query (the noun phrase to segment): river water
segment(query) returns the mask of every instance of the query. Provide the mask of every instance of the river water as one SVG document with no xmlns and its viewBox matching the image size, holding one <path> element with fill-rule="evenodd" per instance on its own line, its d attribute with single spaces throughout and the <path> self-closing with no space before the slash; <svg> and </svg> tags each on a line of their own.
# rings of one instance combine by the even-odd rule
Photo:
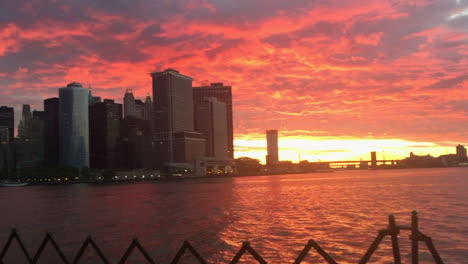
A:
<svg viewBox="0 0 468 264">
<path fill-rule="evenodd" d="M 309 239 L 314 239 L 340 263 L 357 263 L 380 230 L 387 227 L 388 214 L 394 213 L 398 224 L 409 224 L 412 210 L 418 210 L 421 231 L 432 238 L 445 263 L 468 263 L 468 167 L 439 169 L 387 170 L 365 171 L 342 171 L 323 173 L 174 181 L 166 182 L 105 185 L 79 185 L 34 186 L 0 189 L 0 206 L 2 214 L 0 221 L 0 247 L 4 245 L 12 227 L 17 229 L 29 252 L 36 252 L 45 232 L 51 232 L 69 260 L 73 258 L 87 235 L 91 234 L 104 253 L 113 262 L 117 262 L 135 236 L 143 246 L 157 263 L 169 263 L 186 239 L 211 263 L 228 263 L 246 240 L 250 241 L 252 247 L 269 263 L 292 263 Z M 372 263 L 393 263 L 389 238 L 385 239 L 372 259 Z M 400 239 L 404 263 L 409 263 L 410 250 L 409 233 L 403 232 Z M 23 259 L 18 254 L 18 246 L 16 242 L 5 258 L 5 263 L 22 263 Z M 61 263 L 49 245 L 39 263 Z M 85 254 L 83 263 L 100 263 L 95 254 L 90 251 Z M 429 252 L 421 245 L 421 263 L 432 263 Z M 317 254 L 311 252 L 303 263 L 322 263 Z M 140 253 L 131 256 L 129 263 L 141 263 Z M 240 263 L 257 263 L 246 255 Z M 192 257 L 186 257 L 182 263 L 197 263 Z"/>
</svg>

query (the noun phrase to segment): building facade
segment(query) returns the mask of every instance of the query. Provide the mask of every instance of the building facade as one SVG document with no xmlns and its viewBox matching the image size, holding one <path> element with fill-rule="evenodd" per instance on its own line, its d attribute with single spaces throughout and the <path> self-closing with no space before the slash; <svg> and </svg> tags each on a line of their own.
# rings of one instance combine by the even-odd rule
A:
<svg viewBox="0 0 468 264">
<path fill-rule="evenodd" d="M 234 138 L 233 133 L 233 120 L 232 97 L 232 86 L 226 86 L 222 83 L 211 83 L 210 86 L 193 87 L 193 96 L 194 104 L 196 105 L 201 102 L 208 98 L 214 97 L 220 102 L 226 103 L 227 136 L 228 157 L 233 158 L 234 156 L 234 146 L 233 142 Z"/>
<path fill-rule="evenodd" d="M 177 71 L 172 69 L 168 69 L 164 71 L 152 73 L 153 98 L 154 124 L 154 135 L 157 159 L 161 164 L 174 163 L 191 163 L 200 155 L 180 153 L 178 152 L 188 150 L 192 151 L 196 148 L 201 148 L 199 142 L 199 133 L 194 132 L 193 97 L 192 86 L 192 78 L 181 74 Z M 203 146 L 202 151 L 193 151 L 197 153 L 204 152 L 205 147 Z M 178 157 L 187 157 L 186 161 Z M 177 145 L 176 142 L 176 132 L 177 134 Z M 194 134 L 198 134 L 193 139 Z M 193 132 L 193 133 L 183 133 L 185 132 Z"/>
<path fill-rule="evenodd" d="M 59 118 L 60 158 L 61 164 L 79 168 L 89 168 L 89 93 L 87 89 L 83 88 L 81 84 L 75 82 L 69 84 L 65 87 L 59 89 Z"/>
<path fill-rule="evenodd" d="M 118 145 L 120 136 L 122 116 L 122 105 L 114 102 L 113 100 L 106 99 L 102 102 L 95 103 L 89 107 L 89 111 L 90 157 L 90 168 L 115 168 L 119 167 L 119 156 Z"/>
<path fill-rule="evenodd" d="M 31 136 L 31 120 L 32 116 L 31 113 L 31 108 L 29 104 L 23 104 L 22 109 L 22 117 L 19 123 L 18 128 L 18 137 L 21 139 L 25 140 L 29 140 Z"/>
<path fill-rule="evenodd" d="M 278 138 L 278 130 L 268 130 L 266 131 L 267 143 L 267 152 L 266 161 L 267 165 L 271 166 L 272 165 L 278 165 L 279 163 L 279 159 Z"/>
<path fill-rule="evenodd" d="M 44 111 L 32 111 L 31 125 L 30 140 L 32 149 L 32 153 L 33 159 L 39 163 L 42 163 L 44 160 L 44 141 L 45 137 L 44 130 L 44 122 L 45 117 L 44 115 Z"/>
<path fill-rule="evenodd" d="M 124 117 L 134 117 L 136 116 L 136 112 L 135 99 L 133 93 L 131 89 L 127 89 L 123 99 L 124 105 Z"/>
<path fill-rule="evenodd" d="M 0 141 L 3 142 L 13 142 L 14 136 L 14 109 L 13 107 L 1 106 L 0 109 L 0 137 L 1 135 Z"/>
<path fill-rule="evenodd" d="M 44 100 L 44 160 L 46 166 L 56 166 L 60 162 L 59 155 L 60 151 L 59 144 L 59 98 L 50 98 Z"/>
<path fill-rule="evenodd" d="M 203 134 L 206 141 L 206 157 L 214 157 L 218 159 L 226 159 L 229 157 L 228 142 L 228 136 L 227 115 L 226 104 L 217 100 L 217 98 L 211 97 L 195 104 L 195 116 L 194 120 L 195 126 L 195 130 Z"/>
</svg>

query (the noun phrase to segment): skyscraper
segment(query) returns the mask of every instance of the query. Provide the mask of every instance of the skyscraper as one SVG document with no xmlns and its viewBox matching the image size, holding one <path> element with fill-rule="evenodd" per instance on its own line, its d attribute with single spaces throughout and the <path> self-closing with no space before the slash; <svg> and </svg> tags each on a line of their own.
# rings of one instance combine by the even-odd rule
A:
<svg viewBox="0 0 468 264">
<path fill-rule="evenodd" d="M 268 130 L 266 131 L 267 143 L 267 154 L 266 161 L 267 165 L 276 165 L 279 163 L 279 159 L 278 152 L 279 152 L 278 147 L 278 130 Z"/>
<path fill-rule="evenodd" d="M 212 97 L 216 98 L 220 102 L 226 103 L 227 134 L 228 157 L 233 158 L 234 154 L 233 135 L 233 121 L 232 98 L 232 87 L 223 85 L 223 83 L 211 83 L 210 86 L 193 87 L 193 96 L 194 104 L 196 105 L 201 102 L 208 98 Z"/>
<path fill-rule="evenodd" d="M 215 157 L 219 159 L 224 159 L 228 158 L 228 133 L 226 104 L 223 102 L 219 102 L 216 98 L 212 97 L 208 98 L 201 102 L 198 102 L 195 106 L 195 116 L 194 120 L 195 124 L 195 130 L 203 134 L 206 141 L 206 157 Z"/>
<path fill-rule="evenodd" d="M 59 98 L 50 98 L 44 100 L 44 158 L 46 166 L 56 166 L 59 162 L 59 155 L 60 151 L 59 144 Z"/>
<path fill-rule="evenodd" d="M 124 117 L 134 117 L 136 116 L 136 112 L 135 99 L 133 93 L 131 89 L 127 89 L 125 94 L 123 102 L 124 102 Z"/>
<path fill-rule="evenodd" d="M 32 151 L 32 156 L 34 160 L 41 161 L 41 163 L 44 159 L 44 112 L 42 111 L 33 111 L 32 114 L 31 122 L 30 139 Z"/>
<path fill-rule="evenodd" d="M 87 89 L 83 88 L 81 84 L 73 82 L 64 87 L 59 89 L 59 120 L 60 150 L 60 159 L 62 164 L 80 168 L 89 167 L 89 116 L 88 118 L 89 93 Z"/>
<path fill-rule="evenodd" d="M 14 109 L 13 107 L 1 106 L 0 109 L 0 134 L 1 136 L 0 141 L 3 142 L 13 142 L 14 136 Z"/>
<path fill-rule="evenodd" d="M 162 72 L 156 72 L 151 74 L 152 78 L 153 92 L 154 103 L 153 103 L 155 134 L 158 160 L 163 163 L 180 163 L 191 162 L 195 159 L 204 155 L 205 148 L 203 137 L 200 133 L 193 132 L 194 128 L 193 121 L 194 117 L 193 112 L 193 103 L 192 78 L 181 74 L 177 71 L 172 69 L 168 69 Z"/>
<path fill-rule="evenodd" d="M 150 95 L 148 94 L 145 100 L 145 104 L 144 119 L 147 120 L 152 120 L 153 118 L 153 103 Z"/>
<path fill-rule="evenodd" d="M 145 104 L 144 119 L 148 121 L 149 121 L 151 130 L 155 129 L 154 128 L 154 120 L 153 103 L 150 95 L 148 94 L 145 100 Z"/>
<path fill-rule="evenodd" d="M 89 120 L 90 128 L 89 126 L 90 142 L 90 164 L 92 168 L 114 168 L 118 167 L 118 141 L 120 134 L 122 115 L 122 105 L 116 103 L 112 100 L 104 99 L 104 102 L 97 102 L 90 106 Z"/>
<path fill-rule="evenodd" d="M 20 121 L 18 128 L 18 137 L 25 140 L 29 140 L 31 136 L 31 109 L 29 104 L 23 104 L 22 111 L 22 118 Z"/>
</svg>

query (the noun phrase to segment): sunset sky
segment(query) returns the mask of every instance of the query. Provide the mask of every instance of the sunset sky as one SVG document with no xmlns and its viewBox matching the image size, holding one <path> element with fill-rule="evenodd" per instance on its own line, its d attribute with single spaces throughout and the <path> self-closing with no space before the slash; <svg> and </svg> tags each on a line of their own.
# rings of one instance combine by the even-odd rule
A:
<svg viewBox="0 0 468 264">
<path fill-rule="evenodd" d="M 58 89 L 75 80 L 91 87 L 94 95 L 121 101 L 125 90 L 131 87 L 137 97 L 142 98 L 151 91 L 150 72 L 172 68 L 194 78 L 194 85 L 222 82 L 233 87 L 234 126 L 236 157 L 249 156 L 264 160 L 266 154 L 265 129 L 280 130 L 280 159 L 295 161 L 300 157 L 309 161 L 366 158 L 374 150 L 389 157 L 408 156 L 409 152 L 438 155 L 455 152 L 455 144 L 468 144 L 468 0 L 389 0 L 385 1 L 357 0 L 117 0 L 110 1 L 81 0 L 0 0 L 0 105 L 15 106 L 17 122 L 22 104 L 31 104 L 33 109 L 43 110 L 42 99 L 58 96 Z"/>
</svg>

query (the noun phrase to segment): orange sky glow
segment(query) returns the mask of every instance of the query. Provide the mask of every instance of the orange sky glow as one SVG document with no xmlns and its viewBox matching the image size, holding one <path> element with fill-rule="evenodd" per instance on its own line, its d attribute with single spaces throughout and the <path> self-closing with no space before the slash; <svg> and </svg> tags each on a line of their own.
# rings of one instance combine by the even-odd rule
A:
<svg viewBox="0 0 468 264">
<path fill-rule="evenodd" d="M 287 1 L 255 0 L 205 0 L 71 1 L 61 0 L 51 1 L 33 0 L 29 1 L 5 1 L 0 8 L 0 105 L 15 106 L 17 118 L 22 104 L 31 104 L 33 109 L 42 109 L 42 99 L 58 95 L 58 89 L 73 81 L 92 87 L 93 94 L 121 102 L 125 90 L 131 88 L 139 99 L 151 92 L 150 72 L 172 68 L 194 78 L 194 85 L 222 82 L 233 87 L 235 157 L 248 156 L 265 160 L 266 150 L 265 129 L 280 130 L 280 159 L 318 161 L 368 158 L 370 150 L 392 158 L 406 157 L 410 152 L 436 155 L 454 153 L 456 144 L 468 144 L 468 0 L 387 0 L 383 1 L 355 0 L 291 0 Z"/>
</svg>

